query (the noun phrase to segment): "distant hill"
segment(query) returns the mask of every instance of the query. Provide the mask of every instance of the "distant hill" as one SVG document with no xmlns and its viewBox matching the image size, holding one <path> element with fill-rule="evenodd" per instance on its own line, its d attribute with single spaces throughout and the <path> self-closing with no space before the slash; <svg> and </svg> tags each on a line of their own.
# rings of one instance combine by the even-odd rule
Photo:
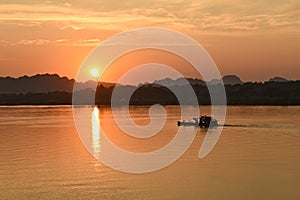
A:
<svg viewBox="0 0 300 200">
<path fill-rule="evenodd" d="M 271 78 L 267 81 L 270 82 L 286 82 L 290 81 L 286 79 L 281 77 L 275 77 Z"/>
<path fill-rule="evenodd" d="M 94 96 L 97 105 L 110 105 L 111 100 L 111 96 L 115 88 L 118 88 L 117 97 L 117 103 L 121 104 L 125 103 L 124 95 L 134 92 L 130 100 L 130 104 L 135 105 L 144 105 L 157 104 L 174 105 L 178 104 L 177 99 L 168 87 L 172 87 L 172 91 L 182 95 L 184 104 L 190 105 L 190 97 L 186 92 L 188 87 L 184 78 L 180 78 L 175 80 L 169 79 L 158 80 L 153 83 L 149 83 L 142 86 L 128 86 L 118 85 L 118 87 L 113 83 L 98 83 L 94 81 L 89 81 L 77 84 L 77 90 L 73 95 L 78 95 L 79 99 L 74 103 L 78 104 L 89 105 L 94 104 L 93 100 Z M 4 78 L 0 78 L 0 105 L 72 105 L 72 92 L 75 80 L 53 74 L 39 74 L 31 77 L 25 76 L 18 78 L 14 78 L 8 77 Z M 284 81 L 276 77 L 264 83 L 250 82 L 244 83 L 236 76 L 231 75 L 223 77 L 224 81 L 228 105 L 300 105 L 300 95 L 299 91 L 300 85 L 300 81 Z M 187 80 L 192 86 L 198 99 L 200 105 L 210 105 L 210 100 L 209 91 L 207 85 L 218 90 L 220 80 L 213 80 L 207 83 L 199 79 L 195 79 L 187 78 Z M 80 97 L 91 97 L 88 101 Z M 168 86 L 164 87 L 160 84 Z"/>
<path fill-rule="evenodd" d="M 64 91 L 68 92 L 72 91 L 72 90 L 74 83 L 74 79 L 69 79 L 65 77 L 61 77 L 55 74 L 37 74 L 37 75 L 29 77 L 30 76 L 24 76 L 17 78 L 6 77 L 4 78 L 0 78 L 0 93 L 3 94 L 19 93 L 36 92 L 43 92 L 60 91 Z"/>
<path fill-rule="evenodd" d="M 22 93 L 24 94 L 30 92 L 34 93 L 55 92 L 72 92 L 75 81 L 74 79 L 70 79 L 66 77 L 61 77 L 56 74 L 38 74 L 33 76 L 23 76 L 18 78 L 6 77 L 0 77 L 0 94 L 17 94 Z M 192 85 L 199 85 L 204 86 L 206 85 L 204 81 L 199 79 L 187 78 L 179 78 L 175 80 L 168 78 L 160 80 L 154 81 L 153 84 L 162 85 L 167 87 L 178 86 L 182 86 L 186 84 L 186 80 Z M 97 85 L 96 81 L 89 81 L 85 82 L 81 82 L 77 84 L 77 90 L 83 90 L 91 88 L 95 88 Z M 223 77 L 224 83 L 232 85 L 236 84 L 240 84 L 242 83 L 237 76 L 232 75 Z M 116 85 L 113 83 L 106 83 L 100 82 L 97 84 L 105 87 L 110 87 Z M 218 79 L 214 83 L 220 82 Z"/>
<path fill-rule="evenodd" d="M 235 75 L 227 75 L 223 77 L 222 80 L 225 86 L 226 85 L 230 85 L 243 84 L 243 83 L 239 77 Z M 214 79 L 212 80 L 207 84 L 214 85 L 222 83 L 220 82 L 222 81 L 218 79 Z"/>
<path fill-rule="evenodd" d="M 202 80 L 198 79 L 186 78 L 187 79 L 183 78 L 179 78 L 175 80 L 168 78 L 164 78 L 166 79 L 158 80 L 154 81 L 153 84 L 158 84 L 163 85 L 167 87 L 176 86 L 181 86 L 186 85 L 186 81 L 187 81 L 192 85 L 205 85 L 205 82 Z"/>
<path fill-rule="evenodd" d="M 23 76 L 18 78 L 6 77 L 0 77 L 0 94 L 17 94 L 22 93 L 24 94 L 30 92 L 34 93 L 57 92 L 72 92 L 75 81 L 74 79 L 70 79 L 66 77 L 61 77 L 56 74 L 38 74 L 33 76 Z M 78 83 L 78 90 L 84 90 L 90 88 L 94 88 L 98 85 L 96 81 L 88 81 L 81 83 L 83 82 Z M 115 84 L 111 83 L 102 83 L 102 82 L 98 83 L 106 87 L 109 87 Z"/>
<path fill-rule="evenodd" d="M 66 77 L 61 77 L 56 74 L 38 74 L 33 76 L 23 76 L 18 78 L 6 77 L 0 77 L 0 94 L 17 94 L 22 93 L 24 94 L 30 92 L 34 93 L 55 92 L 72 92 L 75 81 L 74 79 L 70 79 Z M 175 80 L 168 78 L 164 78 L 166 79 L 157 80 L 152 83 L 147 83 L 159 88 L 161 84 L 166 87 L 180 87 L 186 85 L 186 81 L 187 81 L 194 86 L 198 85 L 202 86 L 206 86 L 206 84 L 203 80 L 199 79 L 187 78 L 179 78 Z M 98 83 L 95 81 L 89 81 L 77 83 L 77 90 L 82 90 L 94 88 L 98 85 L 102 85 L 104 87 L 108 87 L 115 86 L 115 83 L 107 83 L 102 82 Z M 222 78 L 224 85 L 240 85 L 245 84 L 238 76 L 234 75 L 227 75 Z M 270 79 L 266 82 L 276 82 L 281 83 L 290 81 L 281 77 L 275 77 Z M 209 85 L 216 85 L 222 82 L 218 79 L 214 79 L 206 83 Z"/>
<path fill-rule="evenodd" d="M 80 104 L 89 105 L 93 104 L 93 98 L 95 97 L 96 104 L 101 105 L 110 105 L 112 92 L 117 88 L 117 100 L 119 104 L 125 103 L 124 96 L 132 92 L 134 93 L 130 100 L 130 104 L 135 105 L 145 105 L 156 104 L 175 105 L 179 103 L 173 93 L 167 88 L 172 88 L 172 90 L 184 97 L 183 102 L 188 105 L 190 102 L 190 97 L 186 92 L 188 87 L 186 80 L 190 83 L 196 94 L 200 105 L 210 105 L 210 100 L 209 91 L 207 85 L 218 90 L 221 80 L 211 80 L 206 84 L 203 80 L 188 78 L 187 79 L 181 78 L 174 80 L 166 78 L 142 85 L 137 86 L 123 85 L 112 83 L 106 83 L 93 81 L 81 82 L 77 84 L 76 92 L 73 95 L 78 95 L 79 98 L 76 104 Z M 54 74 L 38 74 L 34 76 L 24 76 L 17 78 L 5 77 L 0 79 L 0 105 L 72 105 L 72 97 L 73 87 L 75 80 L 64 77 Z M 274 77 L 265 82 L 251 82 L 243 83 L 240 78 L 234 75 L 227 75 L 222 78 L 225 86 L 228 105 L 300 105 L 300 95 L 299 91 L 300 85 L 300 81 L 289 81 L 280 77 Z M 84 99 L 79 99 L 82 97 L 91 97 L 89 103 Z"/>
<path fill-rule="evenodd" d="M 179 78 L 175 80 L 168 78 L 164 78 L 166 79 L 158 80 L 157 80 L 152 83 L 163 85 L 167 87 L 176 86 L 182 86 L 186 84 L 186 81 L 187 80 L 191 85 L 200 85 L 205 86 L 206 84 L 203 80 L 199 79 L 185 78 Z M 224 84 L 226 85 L 230 85 L 243 84 L 243 83 L 239 77 L 235 75 L 227 75 L 222 78 Z M 212 85 L 220 84 L 221 82 L 222 81 L 218 79 L 214 79 L 208 82 L 207 83 L 207 84 Z"/>
<path fill-rule="evenodd" d="M 243 83 L 239 77 L 235 75 L 227 75 L 222 78 L 225 85 L 230 85 L 243 84 Z"/>
</svg>

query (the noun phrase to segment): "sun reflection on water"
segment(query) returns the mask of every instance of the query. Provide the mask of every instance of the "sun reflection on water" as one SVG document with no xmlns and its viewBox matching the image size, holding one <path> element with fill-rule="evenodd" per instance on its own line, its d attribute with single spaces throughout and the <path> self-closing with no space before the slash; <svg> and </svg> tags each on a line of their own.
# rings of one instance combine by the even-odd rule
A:
<svg viewBox="0 0 300 200">
<path fill-rule="evenodd" d="M 94 156 L 98 157 L 100 152 L 100 126 L 99 113 L 99 109 L 96 107 L 94 107 L 91 118 L 92 128 L 92 136 L 93 150 Z"/>
</svg>

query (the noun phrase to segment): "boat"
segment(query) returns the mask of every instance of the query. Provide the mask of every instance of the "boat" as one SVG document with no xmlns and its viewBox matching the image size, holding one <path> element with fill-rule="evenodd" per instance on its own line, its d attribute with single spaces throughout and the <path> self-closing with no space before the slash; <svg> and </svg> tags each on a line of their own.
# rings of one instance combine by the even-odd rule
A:
<svg viewBox="0 0 300 200">
<path fill-rule="evenodd" d="M 199 126 L 201 128 L 206 128 L 218 126 L 218 121 L 210 116 L 208 116 L 204 115 L 199 118 L 193 118 L 192 120 L 188 121 L 182 120 L 184 121 L 177 121 L 177 125 L 180 126 L 194 126 L 198 127 Z"/>
</svg>

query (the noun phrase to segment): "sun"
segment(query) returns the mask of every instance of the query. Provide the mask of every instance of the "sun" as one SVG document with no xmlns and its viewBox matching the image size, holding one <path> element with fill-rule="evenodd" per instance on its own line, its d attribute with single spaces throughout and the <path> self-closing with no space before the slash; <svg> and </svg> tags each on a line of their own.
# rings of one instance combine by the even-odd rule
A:
<svg viewBox="0 0 300 200">
<path fill-rule="evenodd" d="M 90 75 L 96 78 L 100 75 L 100 74 L 99 70 L 96 68 L 94 68 L 90 70 Z"/>
</svg>

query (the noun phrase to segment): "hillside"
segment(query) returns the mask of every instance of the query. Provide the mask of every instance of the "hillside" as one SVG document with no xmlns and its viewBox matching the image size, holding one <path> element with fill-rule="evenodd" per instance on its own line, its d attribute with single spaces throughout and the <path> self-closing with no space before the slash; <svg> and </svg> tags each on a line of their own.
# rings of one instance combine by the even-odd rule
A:
<svg viewBox="0 0 300 200">
<path fill-rule="evenodd" d="M 56 74 L 38 74 L 30 77 L 28 76 L 23 76 L 18 78 L 6 77 L 0 77 L 0 94 L 24 94 L 29 92 L 34 93 L 60 92 L 72 92 L 75 81 L 74 79 L 70 79 L 66 77 L 61 77 Z M 96 87 L 97 82 L 93 81 L 89 81 L 83 82 L 78 83 L 78 90 L 82 90 Z M 100 84 L 106 87 L 109 87 L 115 84 L 110 83 L 105 83 L 101 82 Z"/>
<path fill-rule="evenodd" d="M 72 96 L 73 86 L 75 82 L 74 79 L 70 79 L 53 74 L 45 74 L 43 75 L 36 75 L 31 77 L 25 76 L 18 78 L 0 78 L 0 105 L 72 105 Z M 223 77 L 227 96 L 228 105 L 300 105 L 300 95 L 299 91 L 300 85 L 300 81 L 279 81 L 279 79 L 268 81 L 263 83 L 251 82 L 244 83 L 236 76 L 231 75 Z M 174 80 L 170 79 L 159 80 L 145 85 L 135 86 L 127 86 L 117 85 L 118 91 L 118 104 L 123 104 L 122 100 L 124 95 L 134 91 L 129 104 L 136 105 L 163 104 L 179 104 L 173 93 L 166 87 L 169 87 L 184 97 L 184 103 L 189 105 L 190 101 L 189 96 L 185 94 L 187 87 L 183 78 Z M 78 83 L 78 87 L 75 94 L 83 94 L 83 96 L 95 96 L 96 104 L 103 105 L 110 105 L 111 99 L 111 95 L 116 86 L 114 83 L 99 83 L 92 81 L 82 83 Z M 187 80 L 192 86 L 198 99 L 200 105 L 210 105 L 210 99 L 207 85 L 201 80 L 188 78 Z M 207 83 L 211 88 L 216 88 L 220 87 L 220 80 L 213 80 Z M 90 104 L 93 102 L 87 102 L 83 99 L 79 104 Z M 94 90 L 90 88 L 96 88 L 96 96 Z"/>
</svg>

